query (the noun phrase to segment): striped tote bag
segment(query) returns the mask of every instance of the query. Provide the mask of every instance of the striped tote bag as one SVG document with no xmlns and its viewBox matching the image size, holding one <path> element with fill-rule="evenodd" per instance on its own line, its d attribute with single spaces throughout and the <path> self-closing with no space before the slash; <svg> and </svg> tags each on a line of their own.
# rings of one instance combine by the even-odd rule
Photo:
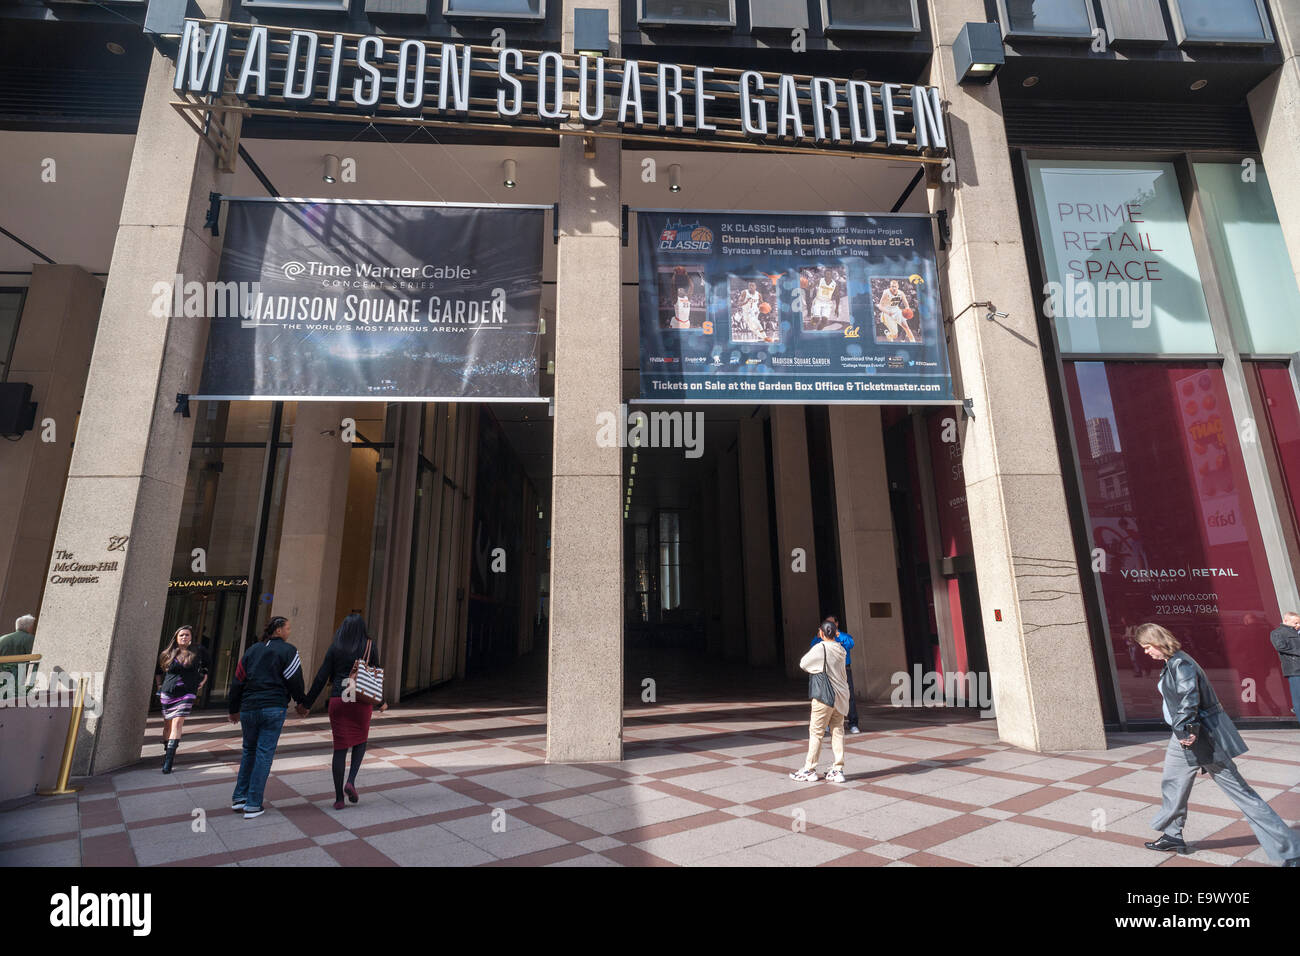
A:
<svg viewBox="0 0 1300 956">
<path fill-rule="evenodd" d="M 363 655 L 354 662 L 350 678 L 355 691 L 355 698 L 357 702 L 380 706 L 384 703 L 383 688 L 384 673 L 382 668 L 367 663 L 370 659 L 372 642 L 368 641 Z"/>
</svg>

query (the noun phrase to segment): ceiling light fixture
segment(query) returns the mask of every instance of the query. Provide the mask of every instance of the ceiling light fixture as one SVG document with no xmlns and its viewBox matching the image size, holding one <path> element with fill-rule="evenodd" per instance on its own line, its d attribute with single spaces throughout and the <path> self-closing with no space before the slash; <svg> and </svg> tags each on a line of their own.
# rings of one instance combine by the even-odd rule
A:
<svg viewBox="0 0 1300 956">
<path fill-rule="evenodd" d="M 340 160 L 338 156 L 333 154 L 328 154 L 324 156 L 323 181 L 328 184 L 332 184 L 336 183 L 340 174 Z"/>
<path fill-rule="evenodd" d="M 503 185 L 508 189 L 514 189 L 517 185 L 517 165 L 516 160 L 512 158 L 504 159 L 502 164 L 503 176 Z"/>
<path fill-rule="evenodd" d="M 671 192 L 676 193 L 681 192 L 681 167 L 677 164 L 673 164 L 669 166 L 669 188 Z"/>
</svg>

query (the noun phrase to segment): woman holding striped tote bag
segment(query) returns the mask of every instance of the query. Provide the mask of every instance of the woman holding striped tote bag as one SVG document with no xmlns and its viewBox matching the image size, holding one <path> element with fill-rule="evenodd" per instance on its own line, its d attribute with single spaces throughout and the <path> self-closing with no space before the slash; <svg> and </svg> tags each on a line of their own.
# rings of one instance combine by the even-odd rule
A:
<svg viewBox="0 0 1300 956">
<path fill-rule="evenodd" d="M 333 809 L 339 810 L 345 807 L 344 797 L 353 804 L 360 800 L 355 785 L 360 764 L 366 749 L 374 700 L 382 701 L 382 670 L 378 670 L 379 649 L 368 635 L 365 623 L 360 615 L 352 614 L 345 618 L 337 631 L 305 700 L 305 707 L 309 709 L 328 680 L 332 686 L 328 709 L 333 741 L 332 771 L 336 798 Z M 351 765 L 344 784 L 344 771 L 349 748 L 352 752 Z M 385 712 L 387 704 L 381 702 L 379 709 Z"/>
</svg>

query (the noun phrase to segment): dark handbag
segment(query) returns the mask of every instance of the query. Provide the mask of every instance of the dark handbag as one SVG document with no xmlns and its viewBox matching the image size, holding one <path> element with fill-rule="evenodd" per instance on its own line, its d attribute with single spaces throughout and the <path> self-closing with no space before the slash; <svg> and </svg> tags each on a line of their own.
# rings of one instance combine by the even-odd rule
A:
<svg viewBox="0 0 1300 956">
<path fill-rule="evenodd" d="M 825 645 L 823 641 L 823 672 L 809 675 L 809 699 L 818 701 L 827 706 L 833 706 L 835 702 L 834 690 L 826 670 L 827 665 Z"/>
</svg>

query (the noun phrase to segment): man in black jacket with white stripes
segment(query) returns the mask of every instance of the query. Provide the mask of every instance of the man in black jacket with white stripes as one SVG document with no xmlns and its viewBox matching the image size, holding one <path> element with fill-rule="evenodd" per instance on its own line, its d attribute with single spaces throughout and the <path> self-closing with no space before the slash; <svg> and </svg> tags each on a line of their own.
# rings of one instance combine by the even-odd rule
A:
<svg viewBox="0 0 1300 956">
<path fill-rule="evenodd" d="M 230 722 L 237 720 L 242 724 L 243 744 L 242 757 L 231 809 L 250 819 L 264 813 L 264 791 L 287 712 L 288 700 L 293 699 L 301 709 L 305 702 L 301 662 L 296 648 L 286 641 L 292 626 L 285 617 L 273 617 L 268 624 L 261 642 L 248 649 L 239 663 L 229 692 L 228 713 Z"/>
</svg>

